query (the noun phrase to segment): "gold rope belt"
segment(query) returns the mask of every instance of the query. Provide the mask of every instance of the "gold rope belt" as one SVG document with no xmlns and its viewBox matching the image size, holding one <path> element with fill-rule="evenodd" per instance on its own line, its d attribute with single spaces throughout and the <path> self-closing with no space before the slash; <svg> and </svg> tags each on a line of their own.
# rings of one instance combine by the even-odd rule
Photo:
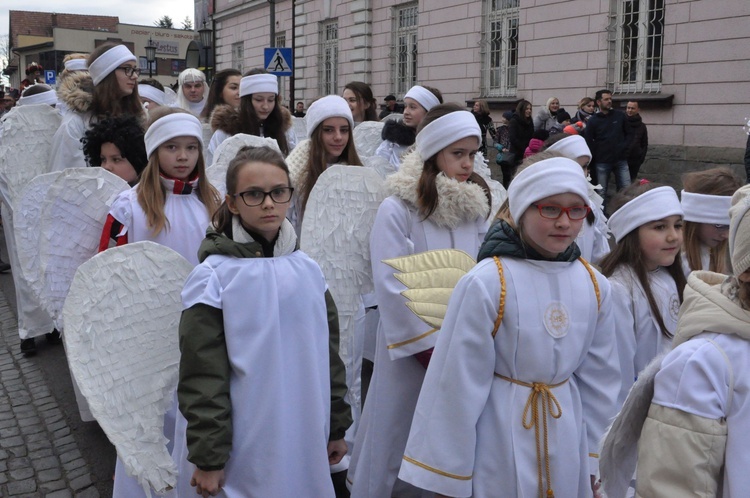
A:
<svg viewBox="0 0 750 498">
<path fill-rule="evenodd" d="M 535 432 L 538 479 L 539 498 L 544 498 L 542 472 L 542 459 L 543 457 L 547 489 L 546 494 L 548 498 L 555 498 L 551 483 L 551 476 L 548 450 L 547 423 L 548 415 L 556 419 L 560 418 L 562 414 L 561 406 L 551 390 L 566 383 L 568 379 L 556 384 L 550 385 L 535 382 L 531 383 L 521 381 L 495 373 L 495 376 L 508 382 L 530 388 L 530 393 L 523 411 L 522 424 L 525 429 L 534 428 Z M 537 400 L 541 401 L 543 432 L 543 456 L 540 442 L 539 419 L 539 404 Z"/>
</svg>

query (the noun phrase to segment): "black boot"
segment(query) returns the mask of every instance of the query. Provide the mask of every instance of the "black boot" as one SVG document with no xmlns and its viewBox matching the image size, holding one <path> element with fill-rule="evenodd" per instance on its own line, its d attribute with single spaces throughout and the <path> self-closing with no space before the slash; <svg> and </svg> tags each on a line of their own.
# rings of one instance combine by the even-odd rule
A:
<svg viewBox="0 0 750 498">
<path fill-rule="evenodd" d="M 21 340 L 21 351 L 23 355 L 27 357 L 32 356 L 36 354 L 36 347 L 34 338 L 29 338 Z"/>
<path fill-rule="evenodd" d="M 0 273 L 3 273 L 11 269 L 11 265 L 8 263 L 1 260 L 0 261 Z"/>
<path fill-rule="evenodd" d="M 46 333 L 45 336 L 48 344 L 54 345 L 61 344 L 62 342 L 61 336 L 60 332 L 55 329 L 50 333 Z"/>
</svg>

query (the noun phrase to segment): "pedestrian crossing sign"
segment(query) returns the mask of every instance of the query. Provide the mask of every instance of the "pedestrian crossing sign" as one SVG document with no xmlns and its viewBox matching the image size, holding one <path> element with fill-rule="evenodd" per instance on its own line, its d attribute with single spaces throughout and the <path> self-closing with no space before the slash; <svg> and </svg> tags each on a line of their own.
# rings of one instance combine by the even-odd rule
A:
<svg viewBox="0 0 750 498">
<path fill-rule="evenodd" d="M 292 49 L 283 47 L 264 48 L 264 58 L 266 71 L 277 76 L 291 76 L 293 72 L 293 62 Z"/>
</svg>

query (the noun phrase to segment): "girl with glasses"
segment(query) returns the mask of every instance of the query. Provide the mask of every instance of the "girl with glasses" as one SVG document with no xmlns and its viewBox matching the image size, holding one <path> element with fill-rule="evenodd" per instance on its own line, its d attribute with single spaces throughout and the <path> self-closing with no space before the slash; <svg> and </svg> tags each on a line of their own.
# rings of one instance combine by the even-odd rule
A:
<svg viewBox="0 0 750 498">
<path fill-rule="evenodd" d="M 406 300 L 401 293 L 406 288 L 394 275 L 394 269 L 382 261 L 435 249 L 459 249 L 475 256 L 486 231 L 492 198 L 486 183 L 474 170 L 474 159 L 481 144 L 481 130 L 472 114 L 454 103 L 434 106 L 421 121 L 416 138 L 416 149 L 405 156 L 399 171 L 388 177 L 386 184 L 390 196 L 379 206 L 370 237 L 370 254 L 376 300 L 380 313 L 375 352 L 374 370 L 356 439 L 348 477 L 353 498 L 397 496 L 415 496 L 413 486 L 397 480 L 397 471 L 401 461 L 417 399 L 437 335 L 406 307 Z"/>
<path fill-rule="evenodd" d="M 178 389 L 179 406 L 188 426 L 178 428 L 174 454 L 179 467 L 178 496 L 216 496 L 222 489 L 226 496 L 310 496 L 331 498 L 335 495 L 328 465 L 337 463 L 347 451 L 343 436 L 351 421 L 349 406 L 343 401 L 346 390 L 344 367 L 338 355 L 338 325 L 336 309 L 319 266 L 297 247 L 297 236 L 286 216 L 292 192 L 288 170 L 281 155 L 269 147 L 243 148 L 231 162 L 226 175 L 226 199 L 215 215 L 199 251 L 200 263 L 189 276 L 182 294 L 184 309 L 180 325 L 181 362 Z"/>
<path fill-rule="evenodd" d="M 74 167 L 86 167 L 81 141 L 88 129 L 95 123 L 103 119 L 128 115 L 133 116 L 145 123 L 145 115 L 138 93 L 138 77 L 137 58 L 123 45 L 105 43 L 94 50 L 89 56 L 87 61 L 88 71 L 78 71 L 61 80 L 58 94 L 67 111 L 64 115 L 62 123 L 53 140 L 50 167 L 53 172 Z"/>
<path fill-rule="evenodd" d="M 681 262 L 686 277 L 692 271 L 707 270 L 719 273 L 728 273 L 727 260 L 727 241 L 729 233 L 729 210 L 731 197 L 736 190 L 742 186 L 740 179 L 728 168 L 723 167 L 688 173 L 683 176 L 683 189 L 681 193 L 681 202 L 685 215 L 684 241 Z"/>
<path fill-rule="evenodd" d="M 622 374 L 622 386 L 619 398 L 620 406 L 639 374 L 654 357 L 670 348 L 676 326 L 686 280 L 681 265 L 680 253 L 683 240 L 683 211 L 674 188 L 641 181 L 626 188 L 612 199 L 613 213 L 607 222 L 617 244 L 601 263 L 602 271 L 609 279 L 613 289 L 617 345 Z"/>
<path fill-rule="evenodd" d="M 615 412 L 620 380 L 614 337 L 611 292 L 607 280 L 581 257 L 575 239 L 590 207 L 587 183 L 579 165 L 568 158 L 556 157 L 539 161 L 521 170 L 508 187 L 509 207 L 491 227 L 480 250 L 477 265 L 462 278 L 452 292 L 419 397 L 399 475 L 400 479 L 441 496 L 467 497 L 528 496 L 590 497 L 598 464 L 596 454 L 600 438 Z"/>
</svg>

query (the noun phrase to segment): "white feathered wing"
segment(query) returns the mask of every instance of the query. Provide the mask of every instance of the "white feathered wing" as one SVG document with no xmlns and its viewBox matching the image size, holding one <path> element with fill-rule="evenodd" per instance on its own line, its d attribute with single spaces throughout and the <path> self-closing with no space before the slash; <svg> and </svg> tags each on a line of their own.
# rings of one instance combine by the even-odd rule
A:
<svg viewBox="0 0 750 498">
<path fill-rule="evenodd" d="M 81 265 L 75 275 L 63 311 L 66 327 L 64 338 L 72 373 L 98 422 L 116 449 L 129 474 L 135 477 L 149 496 L 149 487 L 160 494 L 176 485 L 177 469 L 166 447 L 167 440 L 163 434 L 164 415 L 172 402 L 177 383 L 179 362 L 178 327 L 182 309 L 181 292 L 184 283 L 193 266 L 176 252 L 162 245 L 146 241 L 109 249 L 97 255 Z"/>
<path fill-rule="evenodd" d="M 240 149 L 247 146 L 256 147 L 268 146 L 281 153 L 277 141 L 271 138 L 267 138 L 241 133 L 230 137 L 222 142 L 215 151 L 212 165 L 206 169 L 206 175 L 209 181 L 219 192 L 223 199 L 226 192 L 226 175 L 229 164 L 232 160 L 236 156 Z"/>
<path fill-rule="evenodd" d="M 359 156 L 363 160 L 367 157 L 373 156 L 378 147 L 383 141 L 381 137 L 384 123 L 377 121 L 367 121 L 361 123 L 355 127 L 352 133 L 356 150 Z"/>
<path fill-rule="evenodd" d="M 326 169 L 317 180 L 308 198 L 301 229 L 300 248 L 319 264 L 325 276 L 338 310 L 340 331 L 340 355 L 347 369 L 348 400 L 356 421 L 361 405 L 361 388 L 360 384 L 361 354 L 355 347 L 355 318 L 362 306 L 362 296 L 373 291 L 369 244 L 370 234 L 379 205 L 385 197 L 384 183 L 375 171 L 364 167 L 335 165 Z"/>
</svg>

